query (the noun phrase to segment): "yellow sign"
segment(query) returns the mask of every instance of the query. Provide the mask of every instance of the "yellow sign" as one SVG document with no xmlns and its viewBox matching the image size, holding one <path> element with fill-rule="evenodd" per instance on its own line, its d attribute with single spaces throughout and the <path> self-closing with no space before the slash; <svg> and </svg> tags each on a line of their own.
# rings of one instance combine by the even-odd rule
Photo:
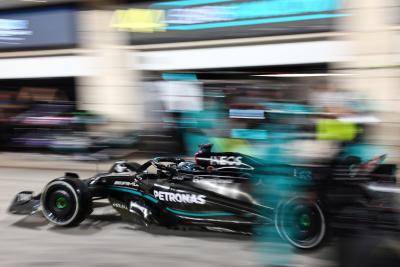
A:
<svg viewBox="0 0 400 267">
<path fill-rule="evenodd" d="M 121 30 L 135 32 L 156 32 L 165 31 L 166 24 L 164 23 L 165 13 L 163 10 L 143 9 L 130 9 L 126 10 L 116 10 L 113 15 L 111 23 L 111 27 Z"/>
<path fill-rule="evenodd" d="M 329 140 L 346 141 L 350 141 L 354 139 L 357 135 L 358 131 L 357 125 L 353 123 L 347 122 L 342 122 L 332 119 L 322 119 L 317 122 L 316 130 L 317 134 L 317 140 Z"/>
</svg>

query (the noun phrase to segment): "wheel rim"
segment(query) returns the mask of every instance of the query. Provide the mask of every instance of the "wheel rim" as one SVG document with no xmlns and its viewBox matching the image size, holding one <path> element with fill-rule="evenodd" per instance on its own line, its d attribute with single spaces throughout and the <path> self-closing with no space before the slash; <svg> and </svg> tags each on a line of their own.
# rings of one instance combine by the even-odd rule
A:
<svg viewBox="0 0 400 267">
<path fill-rule="evenodd" d="M 325 235 L 326 228 L 325 223 L 325 219 L 321 209 L 317 203 L 309 201 L 305 199 L 292 199 L 285 203 L 277 216 L 281 217 L 276 219 L 277 227 L 278 232 L 282 235 L 282 237 L 296 247 L 308 249 L 318 246 L 323 239 Z"/>
</svg>

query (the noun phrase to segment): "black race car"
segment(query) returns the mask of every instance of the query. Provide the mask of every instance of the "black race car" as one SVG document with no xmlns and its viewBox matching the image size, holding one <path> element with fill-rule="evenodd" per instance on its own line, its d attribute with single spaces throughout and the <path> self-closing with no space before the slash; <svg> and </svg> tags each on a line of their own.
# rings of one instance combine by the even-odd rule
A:
<svg viewBox="0 0 400 267">
<path fill-rule="evenodd" d="M 32 192 L 26 191 L 18 193 L 8 211 L 17 214 L 29 214 L 40 210 L 48 221 L 58 226 L 75 226 L 89 216 L 95 206 L 95 202 L 102 199 L 108 199 L 112 206 L 124 217 L 145 225 L 156 224 L 172 227 L 180 226 L 189 227 L 197 227 L 212 230 L 223 230 L 247 233 L 263 227 L 276 230 L 281 237 L 297 248 L 310 249 L 319 246 L 326 237 L 329 213 L 327 202 L 320 194 L 322 190 L 317 178 L 328 175 L 326 166 L 320 168 L 314 167 L 295 166 L 275 167 L 273 172 L 284 172 L 289 181 L 289 186 L 280 190 L 276 186 L 269 191 L 269 179 L 276 179 L 271 173 L 271 169 L 258 159 L 238 153 L 219 153 L 211 151 L 211 145 L 203 145 L 195 157 L 195 161 L 187 161 L 183 159 L 161 157 L 152 159 L 142 164 L 121 161 L 114 164 L 108 173 L 99 174 L 87 179 L 81 180 L 77 174 L 69 173 L 48 183 L 40 194 L 35 196 Z M 263 202 L 265 194 L 270 194 L 272 197 Z"/>
</svg>

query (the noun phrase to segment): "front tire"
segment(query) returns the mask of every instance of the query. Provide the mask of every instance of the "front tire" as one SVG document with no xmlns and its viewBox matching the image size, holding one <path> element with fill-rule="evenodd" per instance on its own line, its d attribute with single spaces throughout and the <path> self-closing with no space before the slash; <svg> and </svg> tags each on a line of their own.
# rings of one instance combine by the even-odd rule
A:
<svg viewBox="0 0 400 267">
<path fill-rule="evenodd" d="M 276 229 L 282 238 L 288 242 L 293 246 L 300 249 L 307 250 L 315 249 L 321 245 L 326 238 L 327 228 L 325 216 L 320 206 L 317 202 L 304 197 L 294 197 L 284 201 L 278 206 L 275 218 L 275 225 Z"/>
<path fill-rule="evenodd" d="M 52 181 L 46 185 L 41 196 L 41 204 L 43 213 L 46 219 L 57 226 L 76 226 L 86 218 L 91 213 L 91 198 L 87 187 L 81 180 L 72 178 L 61 178 Z"/>
</svg>

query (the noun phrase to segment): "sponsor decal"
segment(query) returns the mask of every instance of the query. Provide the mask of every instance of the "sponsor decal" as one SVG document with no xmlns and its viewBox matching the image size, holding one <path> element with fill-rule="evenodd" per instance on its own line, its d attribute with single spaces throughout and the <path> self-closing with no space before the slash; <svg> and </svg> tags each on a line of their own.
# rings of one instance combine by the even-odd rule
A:
<svg viewBox="0 0 400 267">
<path fill-rule="evenodd" d="M 127 186 L 133 187 L 137 187 L 139 186 L 136 182 L 122 181 L 116 181 L 115 180 L 114 185 Z"/>
<path fill-rule="evenodd" d="M 172 179 L 175 180 L 183 181 L 186 177 L 187 178 L 189 177 L 184 175 L 179 175 L 177 176 L 173 176 Z"/>
<path fill-rule="evenodd" d="M 121 209 L 128 210 L 128 208 L 125 204 L 118 202 L 113 202 L 112 205 L 113 207 Z"/>
<path fill-rule="evenodd" d="M 233 183 L 233 180 L 231 179 L 224 179 L 214 178 L 210 178 L 194 177 L 193 180 L 194 183 L 205 183 L 222 184 L 228 184 Z"/>
<path fill-rule="evenodd" d="M 243 158 L 239 156 L 238 157 L 232 156 L 211 156 L 210 159 L 210 163 L 211 165 L 215 165 L 234 166 L 240 166 L 242 163 L 241 159 Z"/>
<path fill-rule="evenodd" d="M 195 204 L 200 204 L 202 205 L 206 203 L 206 196 L 204 195 L 193 194 L 187 193 L 176 193 L 160 191 L 154 190 L 154 196 L 158 199 L 163 201 L 174 202 L 182 203 Z"/>
<path fill-rule="evenodd" d="M 310 170 L 304 169 L 300 169 L 300 168 L 298 169 L 294 169 L 294 177 L 304 180 L 312 180 L 312 172 Z"/>
</svg>

